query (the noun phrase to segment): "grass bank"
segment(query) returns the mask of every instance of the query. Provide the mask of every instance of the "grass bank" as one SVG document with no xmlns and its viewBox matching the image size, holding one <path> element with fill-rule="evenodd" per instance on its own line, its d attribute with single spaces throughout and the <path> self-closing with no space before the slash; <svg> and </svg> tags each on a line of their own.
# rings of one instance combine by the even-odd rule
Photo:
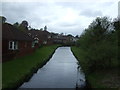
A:
<svg viewBox="0 0 120 90">
<path fill-rule="evenodd" d="M 35 72 L 39 69 L 38 68 L 42 67 L 50 58 L 58 46 L 61 46 L 59 45 L 52 45 L 50 46 L 44 46 L 38 49 L 33 53 L 30 55 L 25 56 L 20 58 L 17 58 L 13 60 L 6 62 L 2 64 L 2 87 L 3 89 L 8 88 L 16 88 L 21 85 L 24 81 L 29 79 L 33 74 Z"/>
<path fill-rule="evenodd" d="M 87 52 L 83 52 L 82 50 L 79 49 L 81 48 L 75 47 L 70 48 L 72 49 L 72 51 L 78 60 L 80 64 L 80 65 L 85 73 L 86 78 L 92 89 L 93 88 L 103 88 L 101 89 L 105 88 L 105 89 L 107 88 L 112 89 L 110 88 L 117 90 L 119 88 L 120 90 L 120 81 L 119 83 L 120 79 L 120 76 L 118 72 L 119 72 L 119 71 L 118 67 L 114 67 L 105 69 L 103 70 L 104 69 L 94 71 L 92 72 L 88 72 L 90 73 L 86 72 L 86 71 L 88 67 L 87 65 L 89 64 L 87 63 L 86 62 L 83 55 Z M 112 66 L 116 66 L 114 65 L 118 66 L 117 65 L 116 63 Z"/>
</svg>

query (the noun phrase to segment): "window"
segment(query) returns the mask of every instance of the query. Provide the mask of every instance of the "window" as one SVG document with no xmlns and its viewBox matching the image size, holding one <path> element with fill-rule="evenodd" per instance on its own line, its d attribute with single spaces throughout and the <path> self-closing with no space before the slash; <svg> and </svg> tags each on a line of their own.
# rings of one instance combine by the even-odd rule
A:
<svg viewBox="0 0 120 90">
<path fill-rule="evenodd" d="M 33 41 L 32 43 L 32 48 L 34 48 L 35 47 L 35 43 Z"/>
<path fill-rule="evenodd" d="M 18 48 L 18 42 L 16 41 L 9 41 L 9 49 L 12 50 L 17 50 Z"/>
<path fill-rule="evenodd" d="M 34 43 L 38 43 L 40 41 L 36 40 L 35 39 Z"/>
</svg>

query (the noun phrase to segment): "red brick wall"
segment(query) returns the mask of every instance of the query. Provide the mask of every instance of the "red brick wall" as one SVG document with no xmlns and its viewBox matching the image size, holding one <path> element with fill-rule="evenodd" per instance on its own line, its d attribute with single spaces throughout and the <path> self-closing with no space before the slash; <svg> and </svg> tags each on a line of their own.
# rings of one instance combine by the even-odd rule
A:
<svg viewBox="0 0 120 90">
<path fill-rule="evenodd" d="M 47 41 L 47 45 L 52 45 L 53 43 L 53 39 L 48 39 Z"/>
<path fill-rule="evenodd" d="M 25 56 L 26 55 L 30 54 L 35 51 L 35 48 L 32 48 L 32 42 L 28 42 L 20 41 L 18 44 L 19 51 L 18 52 L 16 56 L 17 57 Z"/>
<path fill-rule="evenodd" d="M 9 50 L 9 41 L 7 40 L 2 40 L 2 62 L 13 59 L 17 52 L 16 50 Z"/>
<path fill-rule="evenodd" d="M 3 62 L 6 61 L 10 60 L 16 57 L 19 57 L 27 55 L 35 51 L 35 48 L 32 48 L 32 42 L 20 41 L 18 41 L 18 50 L 9 50 L 9 41 L 5 40 L 3 40 L 2 43 L 2 60 Z"/>
<path fill-rule="evenodd" d="M 8 46 L 9 44 L 7 40 L 3 40 L 5 41 L 2 41 L 2 54 L 4 54 L 8 52 Z"/>
</svg>

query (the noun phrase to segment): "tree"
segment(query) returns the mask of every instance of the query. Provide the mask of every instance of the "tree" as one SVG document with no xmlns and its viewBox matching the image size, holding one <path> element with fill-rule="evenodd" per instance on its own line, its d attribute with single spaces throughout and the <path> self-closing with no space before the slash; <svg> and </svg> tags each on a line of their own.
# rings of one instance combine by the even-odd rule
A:
<svg viewBox="0 0 120 90">
<path fill-rule="evenodd" d="M 28 29 L 28 22 L 26 20 L 22 21 L 23 22 L 19 25 L 25 28 L 26 29 Z"/>
<path fill-rule="evenodd" d="M 60 33 L 61 36 L 65 35 L 63 34 L 65 33 Z"/>
<path fill-rule="evenodd" d="M 5 23 L 7 19 L 3 16 L 0 16 L 0 22 Z"/>
<path fill-rule="evenodd" d="M 114 20 L 113 23 L 115 31 L 116 35 L 115 33 L 117 40 L 117 44 L 118 48 L 117 46 L 118 51 L 117 49 L 117 54 L 119 54 L 120 52 L 120 18 L 118 18 Z M 117 56 L 117 57 L 119 61 L 117 62 L 120 62 L 120 55 Z"/>
<path fill-rule="evenodd" d="M 74 37 L 70 34 L 69 34 L 66 36 L 72 37 Z"/>
<path fill-rule="evenodd" d="M 43 31 L 43 28 L 40 28 L 41 31 Z"/>
<path fill-rule="evenodd" d="M 120 30 L 120 19 L 115 19 L 113 23 L 115 30 Z"/>
<path fill-rule="evenodd" d="M 116 56 L 117 54 L 116 55 L 117 47 L 117 41 L 115 35 L 117 33 L 113 33 L 111 32 L 113 27 L 112 25 L 113 25 L 110 19 L 106 17 L 97 17 L 89 26 L 88 28 L 84 30 L 84 31 L 80 37 L 78 41 L 79 47 L 80 48 L 82 57 L 84 62 L 86 66 L 88 71 L 94 70 L 97 69 L 101 69 L 109 67 L 111 67 L 114 62 L 117 62 Z M 115 28 L 118 29 L 120 25 L 118 20 L 116 23 L 115 21 Z"/>
<path fill-rule="evenodd" d="M 45 25 L 44 30 L 47 31 L 47 26 L 46 27 Z"/>
<path fill-rule="evenodd" d="M 24 20 L 25 21 L 21 21 L 23 22 L 19 25 L 18 29 L 19 27 L 19 31 L 20 30 L 24 32 L 26 32 L 28 29 L 28 22 Z"/>
<path fill-rule="evenodd" d="M 79 35 L 74 36 L 77 38 L 79 38 Z"/>
<path fill-rule="evenodd" d="M 17 22 L 13 24 L 14 25 L 12 26 L 19 27 L 19 23 Z"/>
</svg>

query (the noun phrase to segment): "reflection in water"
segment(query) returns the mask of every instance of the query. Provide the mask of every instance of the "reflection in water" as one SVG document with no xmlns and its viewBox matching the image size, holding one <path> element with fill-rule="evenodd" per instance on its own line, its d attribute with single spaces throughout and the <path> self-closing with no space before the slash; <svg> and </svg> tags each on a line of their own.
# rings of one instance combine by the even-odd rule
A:
<svg viewBox="0 0 120 90">
<path fill-rule="evenodd" d="M 79 88 L 84 88 L 86 85 L 85 76 L 80 67 L 81 66 L 78 66 L 77 71 L 77 78 L 76 87 Z"/>
<path fill-rule="evenodd" d="M 59 47 L 55 52 L 49 62 L 40 69 L 35 73 L 29 81 L 24 83 L 20 88 L 76 88 L 76 86 L 77 84 L 77 87 L 81 87 L 85 86 L 85 76 L 83 72 L 81 70 L 80 66 L 78 66 L 76 58 L 75 58 L 70 49 L 70 47 Z"/>
</svg>

